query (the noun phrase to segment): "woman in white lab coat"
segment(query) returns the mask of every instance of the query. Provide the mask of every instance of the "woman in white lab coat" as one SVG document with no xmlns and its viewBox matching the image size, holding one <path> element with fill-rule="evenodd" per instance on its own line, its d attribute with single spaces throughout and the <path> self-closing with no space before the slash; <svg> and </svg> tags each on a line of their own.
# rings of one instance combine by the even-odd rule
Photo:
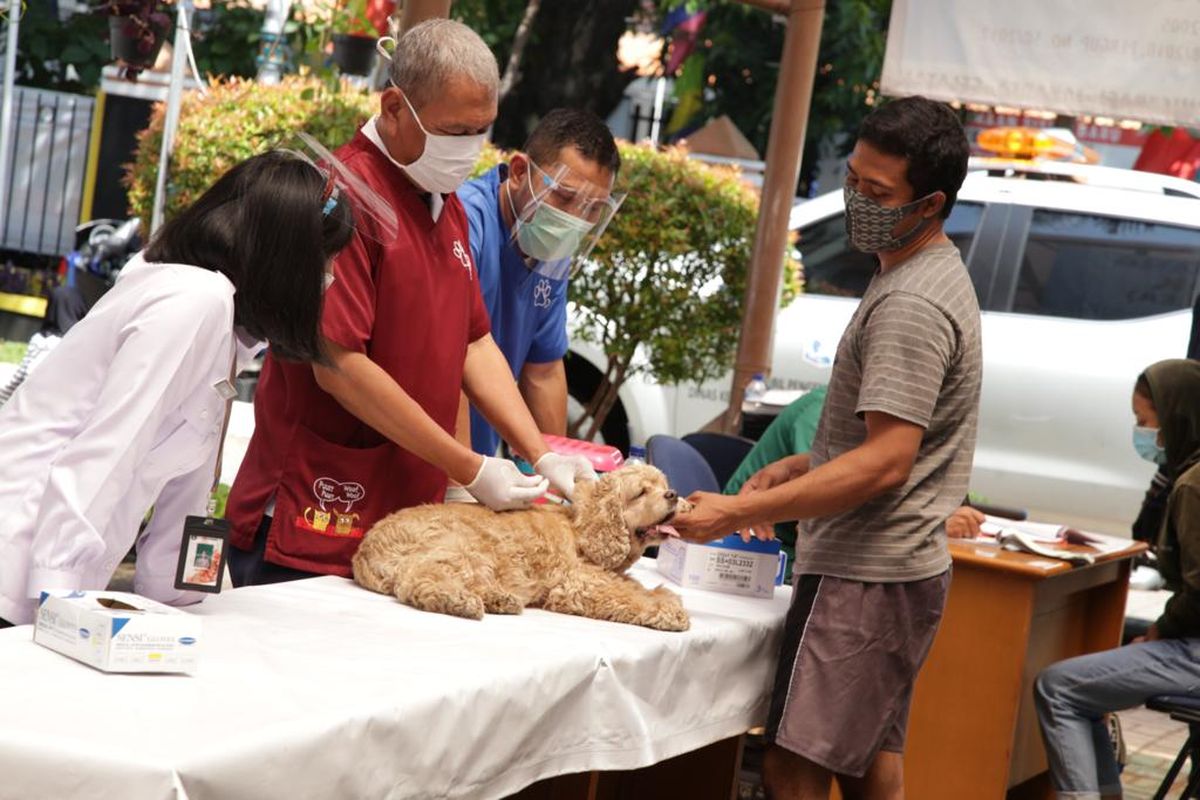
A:
<svg viewBox="0 0 1200 800">
<path fill-rule="evenodd" d="M 269 152 L 234 166 L 191 206 L 167 223 L 144 251 L 126 264 L 116 284 L 70 332 L 0 411 L 0 625 L 31 623 L 41 590 L 102 589 L 137 538 L 136 592 L 175 605 L 200 600 L 202 595 L 173 588 L 185 516 L 204 515 L 219 456 L 231 376 L 269 343 L 277 356 L 304 361 L 320 360 L 318 328 L 326 270 L 353 233 L 353 215 L 332 184 L 311 162 L 289 152 Z M 139 538 L 139 525 L 153 505 L 153 517 Z"/>
</svg>

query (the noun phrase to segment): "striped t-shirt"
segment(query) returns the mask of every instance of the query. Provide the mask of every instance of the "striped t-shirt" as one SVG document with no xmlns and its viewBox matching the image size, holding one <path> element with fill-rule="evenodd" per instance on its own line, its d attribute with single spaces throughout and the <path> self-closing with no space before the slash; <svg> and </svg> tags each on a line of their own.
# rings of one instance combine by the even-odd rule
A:
<svg viewBox="0 0 1200 800">
<path fill-rule="evenodd" d="M 973 286 L 956 246 L 948 243 L 926 247 L 908 260 L 874 277 L 839 343 L 826 401 L 810 455 L 812 469 L 861 445 L 866 440 L 865 412 L 884 412 L 926 429 L 908 481 L 903 487 L 885 493 L 846 513 L 803 521 L 796 549 L 796 574 L 820 574 L 867 582 L 919 581 L 939 574 L 950 566 L 944 523 L 966 497 L 974 450 L 982 368 L 979 308 Z"/>
</svg>

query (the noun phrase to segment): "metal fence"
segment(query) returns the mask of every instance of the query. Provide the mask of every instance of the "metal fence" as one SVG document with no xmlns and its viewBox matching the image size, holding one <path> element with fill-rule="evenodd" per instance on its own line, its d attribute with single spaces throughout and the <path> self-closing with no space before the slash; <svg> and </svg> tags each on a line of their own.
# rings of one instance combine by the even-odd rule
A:
<svg viewBox="0 0 1200 800">
<path fill-rule="evenodd" d="M 1 155 L 9 160 L 8 185 L 0 188 L 7 193 L 6 217 L 0 226 L 0 248 L 43 255 L 63 254 L 73 248 L 74 230 L 79 222 L 95 100 L 91 97 L 16 86 L 14 94 L 11 151 Z"/>
</svg>

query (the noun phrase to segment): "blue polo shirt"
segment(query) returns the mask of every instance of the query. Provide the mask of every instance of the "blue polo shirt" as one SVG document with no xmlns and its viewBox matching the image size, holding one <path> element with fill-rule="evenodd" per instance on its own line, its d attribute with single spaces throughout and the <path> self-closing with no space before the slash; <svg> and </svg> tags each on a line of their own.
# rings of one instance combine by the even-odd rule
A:
<svg viewBox="0 0 1200 800">
<path fill-rule="evenodd" d="M 477 268 L 482 296 L 491 321 L 491 332 L 516 378 L 526 363 L 546 363 L 563 359 L 568 349 L 566 326 L 567 280 L 551 280 L 532 271 L 512 240 L 511 233 L 500 211 L 500 186 L 507 177 L 507 165 L 502 164 L 459 188 L 457 194 L 466 212 L 469 230 L 469 245 Z M 484 455 L 495 455 L 500 443 L 500 436 L 472 406 L 471 411 L 471 434 L 473 450 Z"/>
</svg>

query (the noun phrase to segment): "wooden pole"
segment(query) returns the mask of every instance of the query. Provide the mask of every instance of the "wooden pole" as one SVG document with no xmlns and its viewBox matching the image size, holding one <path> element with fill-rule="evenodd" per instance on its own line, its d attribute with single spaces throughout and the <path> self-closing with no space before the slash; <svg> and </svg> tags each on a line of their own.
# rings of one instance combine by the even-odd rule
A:
<svg viewBox="0 0 1200 800">
<path fill-rule="evenodd" d="M 770 128 L 763 187 L 743 310 L 742 326 L 729 403 L 721 428 L 728 433 L 737 432 L 745 387 L 755 373 L 770 373 L 774 324 L 780 293 L 790 214 L 794 199 L 814 83 L 826 0 L 741 0 L 749 5 L 775 10 L 787 5 L 788 22 Z"/>
</svg>

